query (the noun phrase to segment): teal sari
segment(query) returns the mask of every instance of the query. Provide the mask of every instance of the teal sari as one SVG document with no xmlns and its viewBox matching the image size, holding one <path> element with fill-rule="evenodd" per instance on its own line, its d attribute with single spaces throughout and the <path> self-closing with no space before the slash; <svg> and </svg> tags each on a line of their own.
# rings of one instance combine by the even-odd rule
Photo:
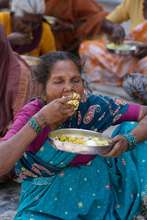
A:
<svg viewBox="0 0 147 220">
<path fill-rule="evenodd" d="M 73 153 L 63 152 L 55 149 L 52 146 L 49 138 L 46 140 L 38 152 L 34 153 L 28 152 L 24 153 L 23 157 L 17 162 L 16 171 L 22 178 L 22 187 L 19 205 L 15 220 L 104 220 L 132 220 L 133 218 L 139 211 L 140 204 L 142 195 L 146 194 L 147 174 L 145 179 L 146 156 L 146 152 L 145 142 L 136 147 L 132 152 L 127 152 L 119 157 L 114 159 L 97 156 L 92 160 L 86 164 L 75 166 L 70 166 L 71 162 L 77 155 Z M 101 97 L 91 96 L 81 103 L 78 112 L 74 116 L 60 127 L 69 127 L 80 128 L 99 131 L 101 132 L 117 121 L 128 108 L 127 104 L 118 102 L 118 100 L 113 100 L 107 97 Z M 117 128 L 114 135 L 121 133 L 127 132 L 133 128 L 134 124 L 126 123 Z"/>
</svg>

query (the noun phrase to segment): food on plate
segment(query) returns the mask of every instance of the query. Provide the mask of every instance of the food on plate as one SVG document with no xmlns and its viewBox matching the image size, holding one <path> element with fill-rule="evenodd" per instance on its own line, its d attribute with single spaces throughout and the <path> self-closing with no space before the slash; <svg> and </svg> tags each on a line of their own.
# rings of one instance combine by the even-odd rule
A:
<svg viewBox="0 0 147 220">
<path fill-rule="evenodd" d="M 128 51 L 132 51 L 131 50 L 133 51 L 136 50 L 136 45 L 131 44 L 127 43 L 121 44 L 109 43 L 111 44 L 107 44 L 107 49 L 112 50 Z"/>
<path fill-rule="evenodd" d="M 109 144 L 109 143 L 106 139 L 97 137 L 90 137 L 82 136 L 66 135 L 60 135 L 62 136 L 57 136 L 56 135 L 55 140 L 57 140 L 61 142 L 66 142 L 74 144 L 77 144 L 91 146 L 108 146 Z"/>
</svg>

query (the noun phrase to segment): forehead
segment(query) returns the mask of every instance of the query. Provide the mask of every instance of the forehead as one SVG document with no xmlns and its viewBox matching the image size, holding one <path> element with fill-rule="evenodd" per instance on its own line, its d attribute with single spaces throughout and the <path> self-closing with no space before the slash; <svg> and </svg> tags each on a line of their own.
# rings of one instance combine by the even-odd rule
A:
<svg viewBox="0 0 147 220">
<path fill-rule="evenodd" d="M 51 77 L 60 76 L 58 75 L 62 76 L 60 75 L 65 76 L 79 76 L 80 74 L 79 70 L 75 63 L 70 60 L 64 60 L 62 61 L 57 61 L 53 66 L 51 70 Z"/>
</svg>

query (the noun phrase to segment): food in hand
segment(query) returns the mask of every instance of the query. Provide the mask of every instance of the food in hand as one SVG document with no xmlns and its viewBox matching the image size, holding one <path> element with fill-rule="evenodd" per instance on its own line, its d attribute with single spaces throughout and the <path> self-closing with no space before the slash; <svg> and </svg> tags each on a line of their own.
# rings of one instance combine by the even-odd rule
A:
<svg viewBox="0 0 147 220">
<path fill-rule="evenodd" d="M 80 95 L 79 94 L 74 92 L 72 95 L 72 96 L 71 100 L 66 103 L 73 106 L 75 111 L 78 109 L 80 101 Z"/>
</svg>

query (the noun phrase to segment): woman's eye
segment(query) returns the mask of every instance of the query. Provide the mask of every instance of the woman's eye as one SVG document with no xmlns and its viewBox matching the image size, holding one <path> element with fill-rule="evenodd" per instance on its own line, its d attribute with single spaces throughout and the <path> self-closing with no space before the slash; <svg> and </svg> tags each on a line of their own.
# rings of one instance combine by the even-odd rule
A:
<svg viewBox="0 0 147 220">
<path fill-rule="evenodd" d="M 76 83 L 80 83 L 82 81 L 79 79 L 74 79 L 73 82 Z"/>
<path fill-rule="evenodd" d="M 64 82 L 60 80 L 61 81 L 54 81 L 55 84 L 60 84 Z"/>
</svg>

